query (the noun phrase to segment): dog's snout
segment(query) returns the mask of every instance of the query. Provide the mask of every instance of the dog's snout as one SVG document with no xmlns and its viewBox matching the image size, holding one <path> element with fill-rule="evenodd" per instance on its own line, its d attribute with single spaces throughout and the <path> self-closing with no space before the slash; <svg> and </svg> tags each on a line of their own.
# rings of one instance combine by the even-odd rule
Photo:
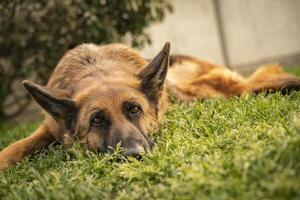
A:
<svg viewBox="0 0 300 200">
<path fill-rule="evenodd" d="M 115 148 L 117 144 L 120 144 L 122 149 L 122 154 L 127 157 L 127 156 L 131 156 L 137 158 L 138 158 L 143 154 L 149 152 L 151 148 L 150 145 L 150 139 L 144 134 L 132 126 L 126 126 L 123 124 L 113 128 L 109 135 L 110 140 L 108 140 L 107 145 L 113 147 L 111 148 Z"/>
</svg>

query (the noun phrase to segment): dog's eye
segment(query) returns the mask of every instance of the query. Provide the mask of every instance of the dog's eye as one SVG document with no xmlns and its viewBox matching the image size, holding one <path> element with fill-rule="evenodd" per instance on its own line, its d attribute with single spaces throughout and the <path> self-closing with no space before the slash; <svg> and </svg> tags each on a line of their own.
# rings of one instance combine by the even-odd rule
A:
<svg viewBox="0 0 300 200">
<path fill-rule="evenodd" d="M 93 118 L 92 116 L 91 123 L 94 127 L 95 126 L 99 126 L 105 124 L 106 122 L 104 115 L 101 111 L 100 113 L 97 113 Z"/>
<path fill-rule="evenodd" d="M 102 118 L 98 117 L 94 117 L 92 120 L 92 125 L 97 125 L 95 126 L 103 124 L 104 120 Z"/>
<path fill-rule="evenodd" d="M 136 116 L 141 113 L 141 108 L 137 105 L 133 105 L 135 106 L 130 107 L 129 111 L 129 115 L 132 116 Z"/>
</svg>

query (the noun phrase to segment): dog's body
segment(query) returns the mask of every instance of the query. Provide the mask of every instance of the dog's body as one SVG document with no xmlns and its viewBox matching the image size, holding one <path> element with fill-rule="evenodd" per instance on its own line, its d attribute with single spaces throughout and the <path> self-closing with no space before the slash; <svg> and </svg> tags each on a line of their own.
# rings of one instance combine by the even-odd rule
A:
<svg viewBox="0 0 300 200">
<path fill-rule="evenodd" d="M 124 150 L 124 155 L 137 156 L 150 150 L 152 143 L 148 136 L 158 125 L 159 117 L 168 107 L 168 93 L 183 101 L 191 101 L 199 98 L 204 99 L 220 97 L 227 97 L 266 90 L 284 91 L 288 89 L 300 89 L 300 81 L 296 78 L 283 72 L 278 66 L 267 66 L 256 71 L 250 78 L 246 79 L 224 67 L 213 65 L 187 56 L 171 56 L 170 68 L 167 76 L 169 61 L 169 44 L 166 44 L 163 50 L 149 63 L 133 50 L 122 45 L 116 44 L 101 46 L 90 44 L 83 44 L 67 52 L 56 67 L 46 87 L 39 86 L 28 81 L 23 82 L 24 86 L 39 105 L 46 111 L 44 123 L 32 135 L 9 146 L 0 152 L 0 171 L 39 149 L 46 147 L 55 140 L 60 140 L 67 146 L 71 146 L 74 140 L 78 140 L 90 150 L 104 152 L 120 143 Z"/>
</svg>

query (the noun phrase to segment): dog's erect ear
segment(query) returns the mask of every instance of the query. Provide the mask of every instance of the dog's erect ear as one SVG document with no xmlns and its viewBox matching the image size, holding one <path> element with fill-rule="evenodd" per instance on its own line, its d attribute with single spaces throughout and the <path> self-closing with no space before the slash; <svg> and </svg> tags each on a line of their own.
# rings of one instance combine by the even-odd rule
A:
<svg viewBox="0 0 300 200">
<path fill-rule="evenodd" d="M 23 85 L 37 103 L 46 111 L 50 114 L 56 119 L 62 119 L 66 120 L 70 118 L 76 111 L 76 107 L 74 103 L 71 99 L 58 97 L 55 96 L 41 86 L 27 80 L 22 82 Z"/>
<path fill-rule="evenodd" d="M 169 64 L 169 60 L 170 44 L 168 41 L 163 48 L 159 53 L 144 69 L 138 74 L 141 79 L 141 90 L 146 94 L 150 101 L 157 103 L 161 95 L 163 88 L 168 68 Z"/>
</svg>

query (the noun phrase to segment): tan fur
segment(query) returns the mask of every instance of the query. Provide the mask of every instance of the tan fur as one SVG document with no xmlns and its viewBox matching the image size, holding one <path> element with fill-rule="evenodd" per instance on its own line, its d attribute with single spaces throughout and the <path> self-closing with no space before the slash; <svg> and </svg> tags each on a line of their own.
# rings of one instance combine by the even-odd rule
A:
<svg viewBox="0 0 300 200">
<path fill-rule="evenodd" d="M 299 89 L 300 85 L 299 79 L 284 72 L 278 65 L 267 65 L 257 70 L 250 78 L 246 78 L 224 67 L 215 65 L 187 56 L 172 56 L 165 86 L 162 81 L 165 77 L 168 65 L 168 45 L 149 63 L 133 50 L 123 45 L 117 44 L 102 46 L 91 44 L 83 44 L 67 52 L 59 62 L 50 78 L 46 87 L 42 87 L 28 82 L 24 82 L 25 87 L 39 104 L 46 110 L 44 123 L 31 135 L 7 147 L 0 152 L 0 170 L 4 170 L 11 165 L 37 150 L 46 147 L 55 139 L 61 141 L 66 147 L 70 147 L 76 139 L 91 150 L 105 152 L 109 146 L 113 148 L 119 143 L 131 154 L 137 150 L 144 149 L 149 150 L 151 143 L 147 136 L 158 127 L 159 116 L 168 108 L 168 92 L 182 101 L 191 101 L 198 98 L 203 99 L 241 95 L 251 92 L 256 92 L 270 89 L 274 90 Z M 142 108 L 142 113 L 135 117 L 129 116 L 132 104 Z M 95 114 L 97 119 L 104 117 L 102 126 L 91 126 L 91 120 Z"/>
</svg>

